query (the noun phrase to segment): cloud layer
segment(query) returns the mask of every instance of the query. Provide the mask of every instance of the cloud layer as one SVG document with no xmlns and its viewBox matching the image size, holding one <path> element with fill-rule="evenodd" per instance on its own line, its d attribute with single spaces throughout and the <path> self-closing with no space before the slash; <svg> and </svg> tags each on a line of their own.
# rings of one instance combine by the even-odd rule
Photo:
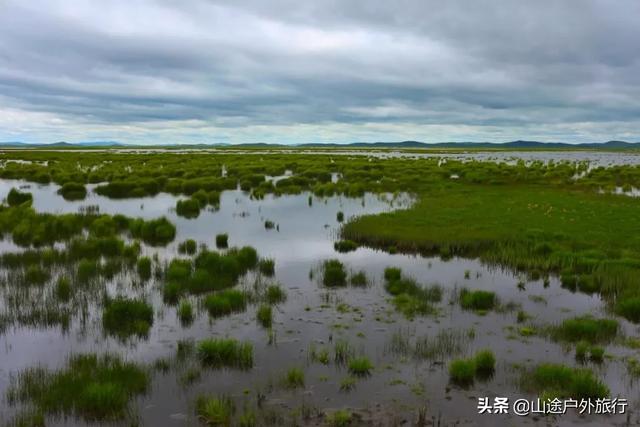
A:
<svg viewBox="0 0 640 427">
<path fill-rule="evenodd" d="M 0 0 L 0 140 L 38 142 L 97 140 L 117 140 L 134 143 L 279 142 L 283 143 L 421 140 L 426 141 L 504 141 L 514 139 L 585 142 L 613 139 L 640 140 L 640 2 L 635 0 L 563 2 L 549 0 L 518 2 L 507 0 L 445 1 L 401 0 L 394 2 L 363 0 L 292 1 L 227 1 L 115 0 L 104 2 L 81 0 Z"/>
</svg>

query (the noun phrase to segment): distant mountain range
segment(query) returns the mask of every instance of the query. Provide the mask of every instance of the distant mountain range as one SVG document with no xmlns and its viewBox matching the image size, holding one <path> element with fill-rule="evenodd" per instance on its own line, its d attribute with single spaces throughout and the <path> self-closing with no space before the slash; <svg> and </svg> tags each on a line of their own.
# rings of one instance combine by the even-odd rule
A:
<svg viewBox="0 0 640 427">
<path fill-rule="evenodd" d="M 176 144 L 153 146 L 139 146 L 113 141 L 91 141 L 72 143 L 62 141 L 53 143 L 41 144 L 18 142 L 0 142 L 0 148 L 94 148 L 101 147 L 108 148 L 126 147 L 130 148 L 137 147 L 145 148 L 164 147 L 187 148 L 226 147 L 262 147 L 266 148 L 273 147 L 330 148 L 395 148 L 399 149 L 416 148 L 428 149 L 439 148 L 461 148 L 512 149 L 600 149 L 604 150 L 619 149 L 640 149 L 640 142 L 629 142 L 616 140 L 598 143 L 588 143 L 572 144 L 560 142 L 546 142 L 519 140 L 503 143 L 481 142 L 450 142 L 428 143 L 417 141 L 387 142 L 356 142 L 344 144 L 330 143 L 306 143 L 291 145 L 261 143 L 225 144 L 192 144 L 186 145 Z"/>
<path fill-rule="evenodd" d="M 522 149 L 569 149 L 573 148 L 598 149 L 621 149 L 640 148 L 640 142 L 610 141 L 599 143 L 587 143 L 573 144 L 558 142 L 545 142 L 518 140 L 504 143 L 480 142 L 449 142 L 427 143 L 416 141 L 388 142 L 376 142 L 370 143 L 362 142 L 358 142 L 347 144 L 300 144 L 299 147 L 351 147 L 358 148 L 362 147 L 379 148 L 463 148 Z"/>
<path fill-rule="evenodd" d="M 32 148 L 45 147 L 55 147 L 59 148 L 70 147 L 110 147 L 125 146 L 126 144 L 114 141 L 92 141 L 73 143 L 64 142 L 64 141 L 52 143 L 47 143 L 39 144 L 35 143 L 15 142 L 11 141 L 9 142 L 0 142 L 0 147 Z"/>
</svg>

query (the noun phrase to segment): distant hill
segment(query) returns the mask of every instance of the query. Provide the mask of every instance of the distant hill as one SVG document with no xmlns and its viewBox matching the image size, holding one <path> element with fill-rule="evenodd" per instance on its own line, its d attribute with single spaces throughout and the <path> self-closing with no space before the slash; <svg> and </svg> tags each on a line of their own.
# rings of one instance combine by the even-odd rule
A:
<svg viewBox="0 0 640 427">
<path fill-rule="evenodd" d="M 436 149 L 441 148 L 474 149 L 588 149 L 602 150 L 623 149 L 640 149 L 640 142 L 630 142 L 614 140 L 600 143 L 588 143 L 572 144 L 561 142 L 547 142 L 520 140 L 501 143 L 489 142 L 448 142 L 428 143 L 410 140 L 398 142 L 356 142 L 343 144 L 331 143 L 305 143 L 292 145 L 261 143 L 252 143 L 230 144 L 225 143 L 199 144 L 172 144 L 153 146 L 139 146 L 127 144 L 116 141 L 88 141 L 73 143 L 63 141 L 45 144 L 28 143 L 16 141 L 0 142 L 0 148 L 84 148 L 108 148 L 127 147 L 152 148 L 156 147 L 171 148 L 282 148 L 290 147 L 309 148 L 376 148 L 399 149 Z"/>
<path fill-rule="evenodd" d="M 525 149 L 574 149 L 578 148 L 599 149 L 615 149 L 640 148 L 640 142 L 610 141 L 602 143 L 589 143 L 573 144 L 558 142 L 545 142 L 518 140 L 504 143 L 480 142 L 451 142 L 427 143 L 416 141 L 388 142 L 376 142 L 372 143 L 358 142 L 346 144 L 323 144 L 319 143 L 303 144 L 297 145 L 301 147 L 352 147 L 357 148 L 361 147 L 384 148 L 458 148 Z"/>
<path fill-rule="evenodd" d="M 114 141 L 92 141 L 73 143 L 62 141 L 51 143 L 44 143 L 40 144 L 36 143 L 29 143 L 13 141 L 9 141 L 5 142 L 0 142 L 0 147 L 32 148 L 54 147 L 58 148 L 89 147 L 109 147 L 126 146 L 125 144 Z"/>
</svg>

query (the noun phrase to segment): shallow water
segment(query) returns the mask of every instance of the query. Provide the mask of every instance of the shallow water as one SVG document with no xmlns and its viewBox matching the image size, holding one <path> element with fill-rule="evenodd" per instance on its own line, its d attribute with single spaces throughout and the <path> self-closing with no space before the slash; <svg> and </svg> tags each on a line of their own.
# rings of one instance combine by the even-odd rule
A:
<svg viewBox="0 0 640 427">
<path fill-rule="evenodd" d="M 181 154 L 213 154 L 219 155 L 230 154 L 254 155 L 281 154 L 326 155 L 343 156 L 364 156 L 378 158 L 438 158 L 446 160 L 503 162 L 513 164 L 521 160 L 528 164 L 532 162 L 541 162 L 545 163 L 554 162 L 587 162 L 591 168 L 627 165 L 640 165 L 640 152 L 634 151 L 613 151 L 573 150 L 569 151 L 555 150 L 550 151 L 538 150 L 524 151 L 526 150 L 503 151 L 475 149 L 471 150 L 460 149 L 455 151 L 423 149 L 396 150 L 388 149 L 340 149 L 324 150 L 316 148 L 312 149 L 298 149 L 276 148 L 268 150 L 246 150 L 230 148 L 165 149 L 161 148 L 121 148 L 117 149 L 84 149 L 62 150 L 37 150 L 41 151 L 64 152 L 102 152 L 132 154 L 166 153 Z M 1 151 L 11 152 L 16 150 L 6 149 Z"/>
<path fill-rule="evenodd" d="M 228 232 L 230 246 L 252 245 L 261 256 L 276 259 L 275 279 L 287 290 L 288 299 L 276 309 L 274 321 L 275 341 L 269 345 L 269 335 L 255 322 L 255 306 L 244 312 L 213 320 L 200 309 L 192 326 L 182 327 L 173 308 L 162 303 L 159 285 L 152 280 L 144 286 L 133 287 L 127 274 L 120 275 L 108 286 L 111 294 L 120 292 L 144 296 L 153 303 L 156 315 L 148 339 L 125 343 L 103 336 L 99 315 L 93 314 L 85 326 L 75 319 L 65 334 L 58 328 L 13 327 L 0 335 L 0 393 L 4 395 L 11 375 L 34 365 L 61 367 L 69 353 L 87 351 L 114 352 L 148 364 L 160 358 L 173 358 L 178 340 L 225 336 L 253 342 L 255 367 L 247 372 L 232 370 L 203 370 L 201 379 L 186 387 L 179 382 L 184 369 L 155 374 L 151 393 L 135 402 L 141 425 L 181 426 L 198 424 L 192 407 L 197 396 L 202 393 L 229 394 L 242 406 L 243 401 L 255 401 L 258 391 L 266 396 L 265 405 L 287 412 L 304 404 L 324 409 L 369 408 L 373 413 L 382 412 L 382 426 L 396 417 L 411 420 L 417 408 L 427 406 L 429 416 L 440 417 L 444 424 L 455 423 L 492 426 L 498 421 L 495 415 L 477 416 L 477 396 L 533 397 L 519 392 L 515 364 L 531 366 L 547 360 L 575 365 L 573 351 L 540 337 L 522 338 L 508 327 L 518 327 L 515 309 L 481 315 L 461 310 L 452 300 L 461 287 L 496 291 L 503 305 L 512 302 L 534 316 L 533 324 L 544 324 L 587 313 L 605 315 L 603 304 L 598 297 L 567 291 L 554 277 L 546 288 L 541 281 L 527 282 L 523 290 L 515 286 L 521 278 L 512 272 L 486 266 L 476 260 L 427 258 L 382 252 L 364 248 L 343 255 L 332 249 L 339 229 L 336 213 L 343 210 L 345 218 L 407 207 L 412 201 L 406 194 L 397 197 L 369 195 L 356 199 L 342 197 L 316 198 L 309 207 L 309 193 L 253 200 L 241 191 L 223 191 L 219 211 L 203 211 L 197 219 L 178 218 L 173 209 L 177 198 L 167 194 L 137 199 L 112 200 L 93 194 L 82 202 L 68 202 L 56 193 L 58 186 L 0 180 L 0 197 L 5 197 L 11 187 L 29 186 L 37 212 L 76 212 L 81 206 L 98 205 L 100 212 L 152 218 L 164 215 L 177 225 L 177 238 L 165 248 L 144 248 L 147 253 L 157 252 L 162 259 L 177 256 L 177 244 L 190 237 L 213 248 L 215 234 Z M 413 337 L 434 336 L 441 330 L 467 331 L 473 328 L 474 336 L 464 341 L 461 356 L 489 347 L 495 351 L 499 363 L 494 377 L 466 391 L 448 384 L 447 360 L 414 360 L 393 353 L 390 343 L 395 333 Z M 437 315 L 408 320 L 394 310 L 383 287 L 383 269 L 388 266 L 397 266 L 423 284 L 438 283 L 446 290 Z M 310 346 L 332 350 L 335 341 L 346 338 L 359 353 L 366 354 L 376 366 L 373 375 L 359 380 L 351 393 L 339 392 L 340 380 L 348 375 L 344 367 L 309 362 L 308 353 Z M 324 289 L 318 282 L 319 273 L 310 278 L 310 270 L 317 271 L 322 260 L 339 257 L 352 271 L 364 270 L 373 283 L 365 288 Z M 625 362 L 614 358 L 600 366 L 591 365 L 610 387 L 612 395 L 630 399 L 631 423 L 638 423 L 637 407 L 640 388 L 627 377 Z M 294 366 L 303 367 L 306 377 L 305 391 L 287 391 L 277 385 L 285 371 Z M 578 418 L 572 414 L 553 422 L 561 424 L 599 425 L 626 422 L 626 416 Z M 634 353 L 623 347 L 610 345 L 606 351 L 619 357 Z M 510 416 L 500 420 L 511 424 L 534 423 L 535 419 Z M 0 421 L 6 421 L 15 410 L 2 401 Z M 47 425 L 84 425 L 76 420 L 60 420 Z M 12 242 L 3 241 L 2 251 L 19 251 Z M 265 230 L 265 219 L 278 223 L 278 230 Z M 630 324 L 620 320 L 629 335 L 638 333 Z M 253 287 L 254 276 L 249 276 L 239 286 Z M 347 312 L 337 309 L 341 303 L 349 305 Z"/>
</svg>

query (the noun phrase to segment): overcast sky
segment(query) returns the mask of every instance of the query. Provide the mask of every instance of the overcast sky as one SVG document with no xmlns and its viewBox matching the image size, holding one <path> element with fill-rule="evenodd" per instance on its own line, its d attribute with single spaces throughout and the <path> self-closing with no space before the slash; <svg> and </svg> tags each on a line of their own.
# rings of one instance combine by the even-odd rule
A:
<svg viewBox="0 0 640 427">
<path fill-rule="evenodd" d="M 213 1 L 137 0 L 0 0 L 0 141 L 40 142 L 114 140 L 130 143 L 282 143 L 421 140 L 426 142 L 449 141 L 505 141 L 519 139 L 576 142 L 595 142 L 617 139 L 640 141 L 640 0 L 568 1 L 546 0 L 525 1 L 325 0 Z"/>
</svg>

